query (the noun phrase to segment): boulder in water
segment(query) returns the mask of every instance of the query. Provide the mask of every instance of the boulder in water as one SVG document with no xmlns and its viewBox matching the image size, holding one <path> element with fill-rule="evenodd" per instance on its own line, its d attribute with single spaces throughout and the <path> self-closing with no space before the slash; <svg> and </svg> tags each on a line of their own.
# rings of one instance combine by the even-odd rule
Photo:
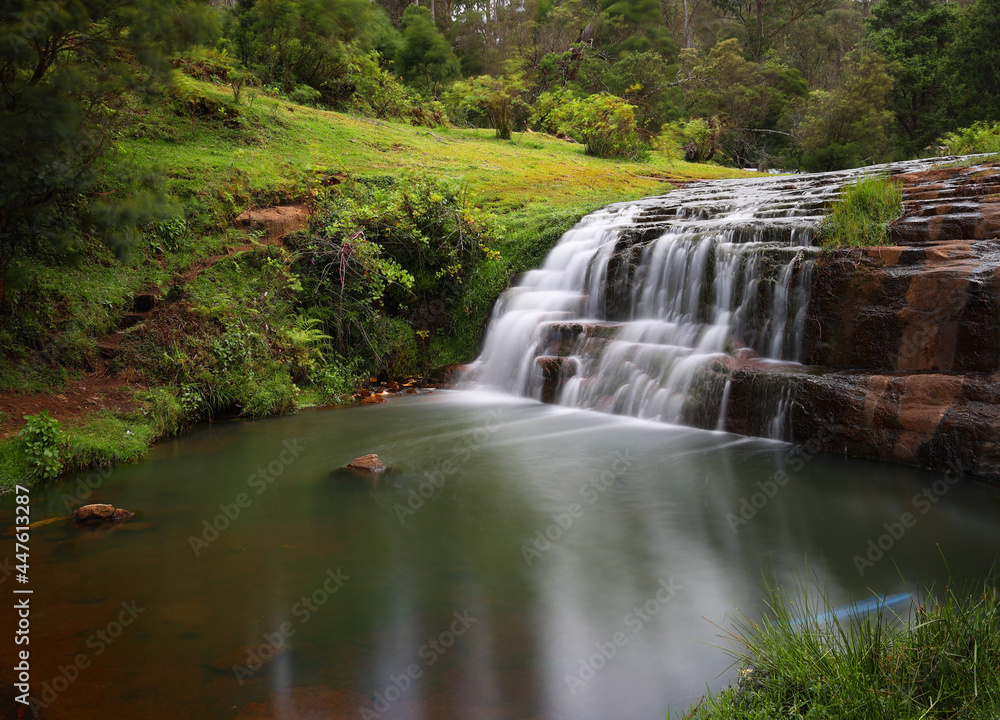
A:
<svg viewBox="0 0 1000 720">
<path fill-rule="evenodd" d="M 369 454 L 357 458 L 353 460 L 346 466 L 349 469 L 369 473 L 379 473 L 386 470 L 386 466 L 382 463 L 377 454 Z"/>
<path fill-rule="evenodd" d="M 74 512 L 73 519 L 78 522 L 88 523 L 119 522 L 127 520 L 134 516 L 133 512 L 120 508 L 116 508 L 112 505 L 108 504 L 91 504 L 77 508 Z"/>
</svg>

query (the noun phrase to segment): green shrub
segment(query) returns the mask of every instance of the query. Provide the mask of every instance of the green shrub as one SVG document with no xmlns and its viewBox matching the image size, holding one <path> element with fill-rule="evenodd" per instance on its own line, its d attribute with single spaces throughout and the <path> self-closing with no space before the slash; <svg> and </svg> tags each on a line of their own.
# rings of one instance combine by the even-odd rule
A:
<svg viewBox="0 0 1000 720">
<path fill-rule="evenodd" d="M 294 400 L 299 391 L 286 369 L 278 369 L 266 376 L 244 386 L 244 390 L 249 391 L 247 395 L 239 398 L 239 403 L 242 409 L 242 415 L 253 418 L 261 418 L 286 413 L 294 410 L 295 406 Z"/>
<path fill-rule="evenodd" d="M 970 126 L 947 134 L 937 142 L 944 148 L 946 154 L 955 155 L 990 153 L 1000 153 L 1000 123 L 996 122 L 991 124 L 984 122 L 977 122 Z"/>
<path fill-rule="evenodd" d="M 526 88 L 523 76 L 520 72 L 509 76 L 498 78 L 487 76 L 474 77 L 454 83 L 446 96 L 446 102 L 455 111 L 483 115 L 495 130 L 497 139 L 509 140 L 516 121 L 522 118 L 527 105 L 523 98 Z"/>
<path fill-rule="evenodd" d="M 366 54 L 355 54 L 349 59 L 347 67 L 347 81 L 353 88 L 350 101 L 352 109 L 363 115 L 378 118 L 408 118 L 413 107 L 420 104 L 414 92 L 400 83 L 396 77 L 381 66 L 379 53 L 373 52 Z"/>
<path fill-rule="evenodd" d="M 156 429 L 159 436 L 176 435 L 188 426 L 185 409 L 178 390 L 171 387 L 160 387 L 134 393 L 137 402 L 140 414 Z"/>
<path fill-rule="evenodd" d="M 43 411 L 39 414 L 25 416 L 26 423 L 19 433 L 19 437 L 24 441 L 29 467 L 38 479 L 54 479 L 62 472 L 64 465 L 62 456 L 66 448 L 66 439 L 57 420 L 49 416 L 48 411 Z"/>
<path fill-rule="evenodd" d="M 618 97 L 602 93 L 573 101 L 556 109 L 552 115 L 560 124 L 560 129 L 567 134 L 585 143 L 585 153 L 596 157 L 607 158 L 641 159 L 645 150 L 639 136 L 634 107 Z"/>
<path fill-rule="evenodd" d="M 889 244 L 888 226 L 903 214 L 902 191 L 898 183 L 885 175 L 870 175 L 844 186 L 839 200 L 834 203 L 828 216 L 823 219 L 817 230 L 817 238 L 825 248 L 878 246 Z"/>
<path fill-rule="evenodd" d="M 363 357 L 374 368 L 391 376 L 414 374 L 425 361 L 426 340 L 447 321 L 447 304 L 463 291 L 463 283 L 483 261 L 495 256 L 496 227 L 492 216 L 467 203 L 463 187 L 424 175 L 404 178 L 378 177 L 345 183 L 320 205 L 313 219 L 314 234 L 302 237 L 297 271 L 301 273 L 305 289 L 300 301 L 325 323 L 323 331 L 332 337 L 332 352 L 341 357 Z"/>
<path fill-rule="evenodd" d="M 399 378 L 417 374 L 421 369 L 418 362 L 419 351 L 415 330 L 405 321 L 397 317 L 374 317 L 368 326 L 368 352 L 363 352 L 372 367 L 376 367 L 389 378 Z"/>
<path fill-rule="evenodd" d="M 537 130 L 555 135 L 559 132 L 560 124 L 558 117 L 558 111 L 563 107 L 574 101 L 573 93 L 568 88 L 560 87 L 550 91 L 544 92 L 538 97 L 532 106 L 532 112 L 528 120 L 529 125 Z"/>
<path fill-rule="evenodd" d="M 720 149 L 721 124 L 714 118 L 695 118 L 686 122 L 680 121 L 664 125 L 657 140 L 657 148 L 672 157 L 698 163 L 708 162 Z"/>
</svg>

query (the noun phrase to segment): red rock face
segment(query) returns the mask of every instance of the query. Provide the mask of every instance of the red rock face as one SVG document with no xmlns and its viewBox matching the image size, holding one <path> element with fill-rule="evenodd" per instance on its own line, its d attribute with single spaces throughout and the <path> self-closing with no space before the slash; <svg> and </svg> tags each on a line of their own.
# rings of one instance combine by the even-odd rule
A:
<svg viewBox="0 0 1000 720">
<path fill-rule="evenodd" d="M 809 374 L 782 374 L 762 368 L 746 368 L 733 373 L 726 429 L 747 434 L 766 434 L 752 411 L 775 384 L 795 389 L 789 424 L 795 442 L 811 442 L 827 451 L 905 463 L 1000 481 L 1000 165 L 976 169 L 946 168 L 902 176 L 907 214 L 891 228 L 896 246 L 835 251 L 825 255 L 814 276 L 803 362 L 819 367 Z"/>
</svg>

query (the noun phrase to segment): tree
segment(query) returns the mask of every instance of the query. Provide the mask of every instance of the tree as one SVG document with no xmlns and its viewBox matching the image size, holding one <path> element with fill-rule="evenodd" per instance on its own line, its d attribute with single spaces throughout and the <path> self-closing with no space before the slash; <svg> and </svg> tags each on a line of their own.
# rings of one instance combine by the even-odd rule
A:
<svg viewBox="0 0 1000 720">
<path fill-rule="evenodd" d="M 298 85 L 306 85 L 319 91 L 326 102 L 332 102 L 340 90 L 339 85 L 347 71 L 348 55 L 347 44 L 353 44 L 363 53 L 374 51 L 385 57 L 394 57 L 399 41 L 398 35 L 382 10 L 366 0 L 247 0 L 236 7 L 237 24 L 229 36 L 239 60 L 265 83 L 279 85 L 289 92 Z"/>
<path fill-rule="evenodd" d="M 590 81 L 586 88 L 593 92 L 605 91 L 621 97 L 636 108 L 637 120 L 644 131 L 655 134 L 665 120 L 672 119 L 678 115 L 679 109 L 680 93 L 677 88 L 679 83 L 674 80 L 677 73 L 677 65 L 670 66 L 661 54 L 651 51 L 641 53 L 625 52 L 614 62 L 610 63 L 599 57 L 590 57 L 584 65 L 581 78 L 585 77 Z"/>
<path fill-rule="evenodd" d="M 441 83 L 459 75 L 460 67 L 448 41 L 443 37 L 434 24 L 429 10 L 412 4 L 404 13 L 401 22 L 402 42 L 396 55 L 396 66 L 398 74 L 413 85 L 423 85 L 430 96 L 436 99 Z"/>
<path fill-rule="evenodd" d="M 711 0 L 712 4 L 726 17 L 736 20 L 741 28 L 741 39 L 751 56 L 756 60 L 761 61 L 777 39 L 789 30 L 792 26 L 805 18 L 822 11 L 831 4 L 831 0 Z"/>
<path fill-rule="evenodd" d="M 939 4 L 936 0 L 882 0 L 873 6 L 868 25 L 868 38 L 872 46 L 890 63 L 889 67 L 895 81 L 889 105 L 895 114 L 902 148 L 907 155 L 918 154 L 950 127 L 951 89 L 954 83 L 947 64 L 948 51 L 958 26 L 958 8 L 952 3 Z"/>
<path fill-rule="evenodd" d="M 847 54 L 862 41 L 864 34 L 864 16 L 854 0 L 848 0 L 839 6 L 809 17 L 789 29 L 784 38 L 784 50 L 793 66 L 801 72 L 811 88 L 831 90 L 841 83 Z"/>
<path fill-rule="evenodd" d="M 849 56 L 842 85 L 831 92 L 817 90 L 810 95 L 803 118 L 797 132 L 803 167 L 810 171 L 825 171 L 849 168 L 886 159 L 889 152 L 889 129 L 893 121 L 893 113 L 885 108 L 892 89 L 893 80 L 880 57 L 869 51 Z"/>
<path fill-rule="evenodd" d="M 783 110 L 790 99 L 803 97 L 808 94 L 808 87 L 799 72 L 775 61 L 759 63 L 744 58 L 738 40 L 730 39 L 718 44 L 700 61 L 685 52 L 685 60 L 689 65 L 687 72 L 689 81 L 681 86 L 686 96 L 687 112 L 692 117 L 719 118 L 724 129 L 721 144 L 729 156 L 740 166 L 756 166 L 768 163 L 769 157 L 780 151 L 790 138 L 782 124 Z"/>
<path fill-rule="evenodd" d="M 449 99 L 451 104 L 467 112 L 471 110 L 485 115 L 496 132 L 496 138 L 510 140 L 517 112 L 523 113 L 527 106 L 523 98 L 526 88 L 521 72 L 500 78 L 481 76 L 455 83 L 449 91 Z"/>
<path fill-rule="evenodd" d="M 0 11 L 3 41 L 0 45 L 0 298 L 3 303 L 3 281 L 19 253 L 33 254 L 78 235 L 82 229 L 94 230 L 110 243 L 119 244 L 126 240 L 125 228 L 146 213 L 135 201 L 102 199 L 92 194 L 98 181 L 98 164 L 107 153 L 122 116 L 118 111 L 126 91 L 166 78 L 165 54 L 213 30 L 205 6 L 160 0 L 137 0 L 127 4 L 112 0 L 7 0 Z"/>
<path fill-rule="evenodd" d="M 599 26 L 597 41 L 608 54 L 615 58 L 623 52 L 640 53 L 650 51 L 669 57 L 677 52 L 671 35 L 663 22 L 659 0 L 603 0 L 601 5 L 607 20 Z"/>
<path fill-rule="evenodd" d="M 961 20 L 951 50 L 953 75 L 959 86 L 963 112 L 959 113 L 963 124 L 978 120 L 1000 120 L 1000 23 L 1000 0 L 976 0 L 967 10 Z"/>
</svg>

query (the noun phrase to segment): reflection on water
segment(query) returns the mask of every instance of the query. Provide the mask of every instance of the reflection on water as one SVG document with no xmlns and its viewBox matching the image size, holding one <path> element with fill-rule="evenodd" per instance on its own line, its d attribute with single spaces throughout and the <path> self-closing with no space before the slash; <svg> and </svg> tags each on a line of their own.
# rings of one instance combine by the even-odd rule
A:
<svg viewBox="0 0 1000 720">
<path fill-rule="evenodd" d="M 32 534 L 32 693 L 48 692 L 51 718 L 104 718 L 110 708 L 128 718 L 342 717 L 363 718 L 662 718 L 668 706 L 680 710 L 705 689 L 726 685 L 728 663 L 719 629 L 736 606 L 751 612 L 761 600 L 760 569 L 772 566 L 779 581 L 793 586 L 806 567 L 821 568 L 833 603 L 903 589 L 903 582 L 944 577 L 943 553 L 955 574 L 984 574 L 992 564 L 1000 536 L 998 492 L 916 470 L 796 451 L 783 444 L 541 405 L 500 395 L 438 392 L 366 407 L 303 414 L 275 420 L 217 425 L 154 448 L 146 462 L 116 469 L 89 498 L 138 511 L 138 518 L 107 533 L 88 532 L 57 522 Z M 63 501 L 77 490 L 73 478 L 33 493 L 32 520 L 66 514 Z M 337 471 L 354 457 L 376 452 L 391 469 L 374 481 Z M 2 499 L 2 527 L 13 525 L 12 497 Z M 2 667 L 11 668 L 13 647 L 4 642 Z M 913 527 L 895 526 L 908 511 Z"/>
</svg>

